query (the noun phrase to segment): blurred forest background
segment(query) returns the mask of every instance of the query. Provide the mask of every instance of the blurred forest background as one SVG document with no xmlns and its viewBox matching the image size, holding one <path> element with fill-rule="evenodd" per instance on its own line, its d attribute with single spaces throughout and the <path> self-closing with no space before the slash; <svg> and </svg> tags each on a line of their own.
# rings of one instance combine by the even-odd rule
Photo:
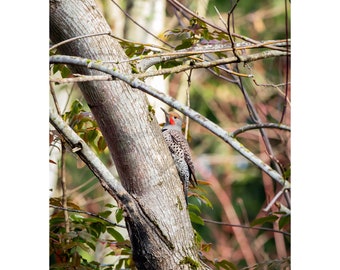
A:
<svg viewBox="0 0 340 270">
<path fill-rule="evenodd" d="M 280 196 L 269 209 L 264 210 L 282 187 L 225 143 L 194 121 L 190 121 L 188 140 L 191 148 L 198 179 L 201 184 L 198 190 L 191 191 L 200 195 L 189 197 L 189 203 L 197 207 L 191 208 L 194 227 L 202 241 L 202 252 L 207 259 L 220 261 L 225 260 L 235 265 L 239 269 L 290 269 L 290 215 L 289 209 L 282 210 L 282 205 L 289 207 L 286 196 Z M 254 123 L 254 115 L 250 113 L 253 109 L 262 123 L 275 123 L 290 126 L 290 57 L 274 57 L 245 64 L 230 65 L 229 69 L 242 74 L 252 74 L 254 77 L 243 77 L 213 68 L 173 74 L 166 77 L 148 78 L 146 82 L 164 91 L 184 104 L 188 102 L 186 94 L 190 93 L 190 107 L 230 132 Z M 127 40 L 135 43 L 164 45 L 161 39 L 175 47 L 182 43 L 183 36 L 191 34 L 182 29 L 189 29 L 191 16 L 186 12 L 187 18 L 168 1 L 122 1 L 96 0 L 97 3 L 112 29 L 113 35 L 122 39 L 128 55 L 132 57 L 137 55 L 137 49 L 123 40 Z M 98 214 L 114 223 L 125 224 L 110 195 L 106 193 L 92 173 L 75 155 L 66 150 L 62 156 L 62 148 L 51 135 L 50 170 L 50 204 L 56 206 L 61 205 L 59 198 L 66 195 L 70 206 L 89 213 Z M 232 32 L 258 41 L 267 40 L 285 40 L 290 38 L 290 2 L 280 0 L 244 1 L 240 0 L 232 13 Z M 266 163 L 277 169 L 288 181 L 290 176 L 290 131 L 276 128 L 265 128 L 265 138 L 258 129 L 251 129 L 237 135 L 238 140 Z M 97 242 L 93 241 L 93 249 L 78 244 L 73 246 L 77 249 L 79 254 L 89 262 L 95 261 L 102 265 L 114 261 L 117 265 L 105 267 L 123 267 L 128 265 L 129 254 L 120 244 L 107 242 L 105 234 L 98 234 Z M 183 0 L 179 2 L 195 14 L 224 29 L 228 14 L 235 2 L 222 0 L 199 0 L 191 1 Z M 68 116 L 90 112 L 76 84 L 53 84 L 53 89 L 63 114 Z M 57 249 L 55 243 L 57 238 L 60 214 L 56 209 L 51 208 L 51 224 L 50 241 L 51 264 L 57 261 Z M 116 173 L 107 149 L 96 152 L 115 175 Z M 162 103 L 150 98 L 159 123 L 165 122 L 159 107 L 168 108 Z M 90 226 L 78 221 L 83 218 L 81 213 L 69 213 L 74 227 L 81 230 L 81 226 Z M 127 239 L 127 234 L 124 228 L 116 228 L 118 237 L 123 244 Z M 197 196 L 206 197 L 206 203 L 202 202 Z M 199 42 L 205 42 L 201 35 Z M 138 27 L 137 22 L 146 29 Z M 54 106 L 52 97 L 49 102 Z M 155 36 L 151 36 L 145 29 Z M 83 245 L 89 244 L 83 241 Z M 240 225 L 245 227 L 231 226 Z"/>
</svg>

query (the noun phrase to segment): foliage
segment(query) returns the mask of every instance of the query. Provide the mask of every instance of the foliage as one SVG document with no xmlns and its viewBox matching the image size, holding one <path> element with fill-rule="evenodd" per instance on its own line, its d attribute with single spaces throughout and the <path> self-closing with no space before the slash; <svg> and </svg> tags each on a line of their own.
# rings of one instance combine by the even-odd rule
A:
<svg viewBox="0 0 340 270">
<path fill-rule="evenodd" d="M 129 241 L 117 229 L 117 224 L 121 222 L 123 218 L 121 210 L 112 204 L 107 204 L 106 209 L 95 216 L 85 217 L 84 212 L 72 213 L 73 210 L 80 210 L 80 207 L 70 201 L 67 203 L 70 208 L 69 223 L 70 227 L 67 232 L 66 228 L 64 211 L 55 210 L 50 217 L 50 269 L 78 269 L 82 266 L 85 269 L 121 269 L 121 267 L 132 267 L 130 256 L 131 252 Z M 105 257 L 113 256 L 119 258 L 117 264 L 107 265 L 102 265 L 98 262 L 90 259 L 90 254 L 94 254 L 98 248 L 98 243 L 105 246 L 108 251 Z M 60 198 L 50 198 L 50 206 L 62 207 L 62 203 Z M 115 223 L 107 220 L 114 215 Z"/>
<path fill-rule="evenodd" d="M 83 104 L 78 100 L 74 100 L 71 105 L 71 109 L 63 115 L 64 119 L 85 142 L 88 143 L 97 154 L 101 153 L 105 150 L 107 146 L 104 138 L 101 133 L 95 120 L 90 112 L 85 111 Z"/>
</svg>

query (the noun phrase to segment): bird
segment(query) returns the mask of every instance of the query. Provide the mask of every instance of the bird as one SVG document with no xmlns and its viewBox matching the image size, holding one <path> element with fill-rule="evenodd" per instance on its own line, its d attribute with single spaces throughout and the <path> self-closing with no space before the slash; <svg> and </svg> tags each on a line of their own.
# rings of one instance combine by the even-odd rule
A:
<svg viewBox="0 0 340 270">
<path fill-rule="evenodd" d="M 195 176 L 195 171 L 188 142 L 182 132 L 182 125 L 183 121 L 179 114 L 175 112 L 168 112 L 162 108 L 165 115 L 166 122 L 162 128 L 162 133 L 166 143 L 170 151 L 175 164 L 179 175 L 183 185 L 183 189 L 185 197 L 186 203 L 188 206 L 188 187 L 190 182 L 193 187 L 197 187 L 197 180 Z"/>
</svg>

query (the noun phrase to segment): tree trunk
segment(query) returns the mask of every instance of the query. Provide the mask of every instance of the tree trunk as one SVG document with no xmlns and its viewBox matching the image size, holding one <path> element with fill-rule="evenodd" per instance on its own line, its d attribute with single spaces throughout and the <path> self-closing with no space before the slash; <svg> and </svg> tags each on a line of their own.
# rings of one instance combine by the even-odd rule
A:
<svg viewBox="0 0 340 270">
<path fill-rule="evenodd" d="M 191 225 L 179 177 L 154 115 L 148 111 L 147 97 L 143 93 L 118 80 L 114 81 L 79 83 L 80 88 L 105 138 L 117 169 L 123 186 L 131 196 L 132 200 L 128 202 L 120 202 L 126 211 L 126 222 L 133 250 L 133 258 L 138 269 L 205 269 L 203 265 L 199 263 L 198 252 L 194 239 L 193 229 Z M 97 33 L 110 32 L 110 28 L 96 8 L 95 3 L 90 0 L 50 0 L 50 37 L 53 44 L 78 36 Z M 118 62 L 127 58 L 119 43 L 107 35 L 101 35 L 78 39 L 58 47 L 59 53 L 104 61 L 113 60 Z M 100 72 L 71 65 L 72 72 L 90 75 L 100 74 Z M 127 64 L 111 65 L 124 73 L 130 73 L 130 66 Z"/>
</svg>

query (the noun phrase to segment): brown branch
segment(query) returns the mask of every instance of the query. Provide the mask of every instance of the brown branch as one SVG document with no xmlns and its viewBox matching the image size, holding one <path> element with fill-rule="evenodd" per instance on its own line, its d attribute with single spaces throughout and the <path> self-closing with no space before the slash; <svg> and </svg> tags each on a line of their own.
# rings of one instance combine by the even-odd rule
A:
<svg viewBox="0 0 340 270">
<path fill-rule="evenodd" d="M 155 35 L 140 24 L 135 20 L 122 8 L 113 0 L 110 1 L 122 11 L 126 17 L 130 19 L 133 23 L 139 27 L 144 31 L 150 35 L 164 44 L 165 44 L 170 47 L 173 48 L 173 46 L 165 41 L 161 39 L 157 36 Z"/>
<path fill-rule="evenodd" d="M 213 220 L 204 219 L 202 220 L 206 223 L 209 223 L 221 225 L 225 226 L 236 227 L 248 229 L 261 230 L 266 231 L 270 231 L 276 233 L 280 233 L 285 235 L 290 236 L 290 233 L 282 231 L 269 228 L 264 227 L 252 226 L 243 225 L 239 224 L 232 224 L 224 222 L 215 221 Z"/>
<path fill-rule="evenodd" d="M 233 12 L 237 5 L 239 1 L 240 0 L 237 0 L 234 4 L 230 11 L 228 13 L 228 17 L 227 30 L 230 40 L 233 50 L 233 54 L 236 56 L 239 61 L 237 62 L 241 62 L 241 60 L 236 52 L 233 38 L 232 38 L 230 30 L 230 22 Z"/>
<path fill-rule="evenodd" d="M 153 65 L 171 60 L 187 57 L 196 60 L 193 56 L 202 54 L 223 52 L 227 52 L 231 51 L 251 49 L 258 48 L 265 48 L 269 44 L 274 44 L 282 46 L 290 46 L 290 41 L 286 42 L 286 40 L 270 40 L 266 41 L 260 42 L 258 44 L 254 44 L 246 42 L 234 43 L 233 47 L 228 43 L 209 44 L 207 45 L 198 44 L 187 49 L 163 53 L 148 55 L 144 55 L 132 58 L 123 62 L 131 62 L 138 61 L 137 66 L 141 72 L 146 70 Z M 116 61 L 111 61 L 117 64 L 119 63 Z"/>
<path fill-rule="evenodd" d="M 87 211 L 75 209 L 65 207 L 61 207 L 53 205 L 50 205 L 50 207 L 61 210 L 69 212 L 72 212 L 84 214 L 94 217 L 95 217 L 104 221 L 110 224 L 110 225 L 122 228 L 126 228 L 125 226 L 112 222 L 109 220 L 96 214 Z"/>
<path fill-rule="evenodd" d="M 288 97 L 288 93 L 289 87 L 288 89 L 288 84 L 286 84 L 285 91 L 285 100 L 281 117 L 280 122 L 281 123 L 282 123 L 284 118 L 287 106 Z M 286 40 L 288 40 L 288 27 L 287 4 L 287 0 L 285 0 L 285 26 L 286 36 Z M 289 73 L 288 75 L 289 70 L 288 65 L 289 61 L 289 57 L 287 55 L 286 58 L 286 72 L 285 76 L 286 82 L 287 83 L 289 79 Z M 288 46 L 287 49 L 288 51 Z"/>
<path fill-rule="evenodd" d="M 139 79 L 149 77 L 182 72 L 191 69 L 203 68 L 207 68 L 226 64 L 235 63 L 239 61 L 235 56 L 232 57 L 224 58 L 209 62 L 204 62 L 196 63 L 193 65 L 183 65 L 171 68 L 169 68 L 138 74 L 132 76 Z M 239 57 L 242 62 L 246 63 L 268 58 L 274 57 L 285 56 L 287 52 L 275 51 L 267 51 L 244 56 L 240 55 Z M 248 75 L 248 77 L 252 77 L 254 75 Z"/>
<path fill-rule="evenodd" d="M 230 133 L 230 136 L 235 137 L 240 134 L 246 131 L 255 129 L 270 128 L 280 129 L 282 130 L 291 131 L 290 127 L 289 127 L 285 125 L 273 123 L 263 123 L 261 124 L 251 124 L 240 128 Z"/>
<path fill-rule="evenodd" d="M 71 38 L 58 43 L 53 45 L 54 46 L 51 46 L 49 50 L 51 51 L 51 50 L 55 49 L 60 46 L 65 44 L 79 39 L 91 37 L 104 35 L 108 35 L 111 33 L 109 32 L 106 32 L 102 33 L 98 33 L 83 35 Z"/>
</svg>

